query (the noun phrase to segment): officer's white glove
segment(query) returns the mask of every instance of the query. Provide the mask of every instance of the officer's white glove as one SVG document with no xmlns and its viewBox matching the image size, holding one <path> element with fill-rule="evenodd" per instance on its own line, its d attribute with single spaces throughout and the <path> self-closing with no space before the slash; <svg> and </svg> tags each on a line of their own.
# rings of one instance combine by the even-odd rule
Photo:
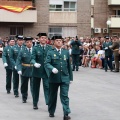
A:
<svg viewBox="0 0 120 120">
<path fill-rule="evenodd" d="M 18 74 L 21 75 L 22 75 L 22 71 L 18 71 Z"/>
<path fill-rule="evenodd" d="M 33 65 L 37 68 L 40 68 L 41 64 L 37 63 L 36 63 Z"/>
<path fill-rule="evenodd" d="M 4 63 L 4 67 L 7 67 L 9 65 L 6 63 Z"/>
<path fill-rule="evenodd" d="M 16 69 L 14 70 L 17 70 L 17 66 L 13 67 Z"/>
<path fill-rule="evenodd" d="M 55 68 L 53 68 L 52 71 L 55 75 L 56 74 L 58 73 L 58 70 Z"/>
<path fill-rule="evenodd" d="M 105 50 L 109 49 L 107 48 L 109 47 L 105 47 Z"/>
</svg>

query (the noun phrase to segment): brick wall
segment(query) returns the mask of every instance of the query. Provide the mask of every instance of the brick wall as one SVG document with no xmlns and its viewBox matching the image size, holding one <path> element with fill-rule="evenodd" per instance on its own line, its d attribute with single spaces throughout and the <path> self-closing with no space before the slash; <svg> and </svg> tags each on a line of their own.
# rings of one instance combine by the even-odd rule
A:
<svg viewBox="0 0 120 120">
<path fill-rule="evenodd" d="M 86 37 L 86 36 L 90 37 L 91 35 L 91 4 L 90 0 L 78 0 L 78 5 L 77 6 L 78 10 L 77 21 L 78 35 L 78 36 L 82 37 Z"/>
</svg>

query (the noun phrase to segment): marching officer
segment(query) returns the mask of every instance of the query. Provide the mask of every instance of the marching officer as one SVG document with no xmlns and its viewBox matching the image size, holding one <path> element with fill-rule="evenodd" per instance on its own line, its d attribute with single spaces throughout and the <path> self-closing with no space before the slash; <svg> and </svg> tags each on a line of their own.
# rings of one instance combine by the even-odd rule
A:
<svg viewBox="0 0 120 120">
<path fill-rule="evenodd" d="M 115 34 L 113 37 L 113 45 L 109 47 L 113 50 L 113 52 L 115 64 L 115 71 L 112 72 L 119 72 L 119 41 L 117 36 Z"/>
<path fill-rule="evenodd" d="M 24 103 L 28 102 L 27 101 L 28 91 L 28 82 L 30 78 L 30 89 L 32 94 L 33 88 L 32 73 L 33 65 L 29 62 L 31 62 L 32 54 L 32 48 L 33 50 L 32 46 L 32 42 L 33 38 L 31 37 L 26 37 L 24 38 L 26 46 L 26 47 L 23 48 L 20 52 L 17 59 L 17 62 L 16 62 L 18 74 L 21 75 L 21 91 L 23 104 Z"/>
<path fill-rule="evenodd" d="M 55 48 L 54 48 L 50 51 L 48 51 L 48 52 L 45 64 L 45 68 L 48 70 L 47 73 L 49 77 L 49 101 L 48 105 L 49 117 L 54 117 L 54 112 L 55 114 L 57 99 L 58 89 L 60 86 L 60 96 L 61 102 L 63 106 L 63 110 L 64 114 L 63 120 L 68 120 L 71 118 L 67 115 L 70 113 L 69 102 L 68 94 L 70 81 L 74 80 L 73 79 L 73 76 L 70 62 L 70 58 L 68 50 L 63 49 L 61 48 L 63 44 L 62 37 L 63 36 L 54 36 L 54 44 Z"/>
<path fill-rule="evenodd" d="M 105 61 L 104 68 L 105 66 L 105 71 L 106 73 L 109 65 L 110 70 L 112 71 L 113 70 L 112 63 L 112 57 L 113 53 L 111 49 L 110 50 L 110 46 L 113 44 L 111 43 L 113 42 L 109 41 L 109 37 L 107 36 L 105 36 L 105 43 L 104 41 L 102 48 L 103 46 L 103 50 L 105 50 Z"/>
<path fill-rule="evenodd" d="M 44 94 L 46 105 L 48 105 L 48 96 L 49 90 L 48 77 L 45 70 L 44 65 L 44 64 L 46 57 L 48 51 L 52 49 L 52 47 L 51 46 L 46 44 L 47 40 L 47 34 L 45 33 L 40 33 L 36 36 L 39 36 L 39 40 L 40 44 L 39 44 L 36 46 L 35 46 L 33 50 L 31 63 L 34 64 L 33 71 L 33 109 L 38 109 L 39 93 L 40 86 L 41 80 L 41 79 L 43 80 L 43 84 Z"/>
<path fill-rule="evenodd" d="M 14 67 L 13 70 L 13 89 L 15 97 L 19 97 L 19 91 L 18 93 L 19 83 L 19 74 L 17 72 L 16 62 L 18 55 L 20 51 L 23 47 L 22 44 L 23 46 L 23 38 L 24 40 L 23 36 L 19 35 L 16 36 L 17 40 L 17 44 L 13 47 L 11 52 L 12 54 L 12 62 Z"/>
<path fill-rule="evenodd" d="M 6 70 L 6 89 L 8 94 L 10 94 L 11 88 L 12 74 L 13 67 L 11 59 L 11 50 L 12 48 L 15 44 L 15 40 L 14 39 L 10 39 L 8 42 L 8 44 L 4 49 L 2 55 L 2 60 L 4 64 L 4 66 Z"/>
<path fill-rule="evenodd" d="M 73 67 L 73 71 L 76 69 L 77 72 L 79 68 L 79 57 L 80 53 L 79 46 L 81 46 L 81 44 L 76 35 L 76 38 L 73 40 L 72 40 L 70 44 L 72 48 L 72 54 L 71 52 L 72 56 L 72 61 Z"/>
</svg>

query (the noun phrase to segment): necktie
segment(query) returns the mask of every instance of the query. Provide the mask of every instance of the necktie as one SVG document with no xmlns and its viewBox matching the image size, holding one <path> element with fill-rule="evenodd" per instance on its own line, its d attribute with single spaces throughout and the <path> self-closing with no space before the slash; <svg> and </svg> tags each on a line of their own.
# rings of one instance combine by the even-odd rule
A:
<svg viewBox="0 0 120 120">
<path fill-rule="evenodd" d="M 60 50 L 58 50 L 59 56 L 60 54 Z"/>
<path fill-rule="evenodd" d="M 45 46 L 42 46 L 43 51 L 45 51 Z"/>
<path fill-rule="evenodd" d="M 31 53 L 31 49 L 29 47 L 29 53 Z"/>
</svg>

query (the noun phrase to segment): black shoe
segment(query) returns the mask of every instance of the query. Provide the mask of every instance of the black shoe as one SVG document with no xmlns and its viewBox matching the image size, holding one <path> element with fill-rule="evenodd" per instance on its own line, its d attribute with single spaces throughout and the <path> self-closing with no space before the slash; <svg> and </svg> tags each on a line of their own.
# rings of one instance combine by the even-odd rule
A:
<svg viewBox="0 0 120 120">
<path fill-rule="evenodd" d="M 35 104 L 33 107 L 34 110 L 37 110 L 38 108 L 37 104 L 36 106 Z"/>
<path fill-rule="evenodd" d="M 113 70 L 114 69 L 110 69 L 111 73 Z"/>
<path fill-rule="evenodd" d="M 107 70 L 104 71 L 107 72 Z"/>
<path fill-rule="evenodd" d="M 75 70 L 78 71 L 78 69 Z"/>
<path fill-rule="evenodd" d="M 23 103 L 26 103 L 28 101 L 24 100 L 23 99 Z"/>
<path fill-rule="evenodd" d="M 65 116 L 64 115 L 63 120 L 70 120 L 72 118 L 69 116 Z"/>
<path fill-rule="evenodd" d="M 8 89 L 7 94 L 10 94 L 10 91 Z"/>
<path fill-rule="evenodd" d="M 49 114 L 49 117 L 55 117 L 54 114 Z"/>
<path fill-rule="evenodd" d="M 16 98 L 20 96 L 19 95 L 15 95 Z"/>
<path fill-rule="evenodd" d="M 72 69 L 72 71 L 75 71 L 75 69 Z"/>
</svg>

